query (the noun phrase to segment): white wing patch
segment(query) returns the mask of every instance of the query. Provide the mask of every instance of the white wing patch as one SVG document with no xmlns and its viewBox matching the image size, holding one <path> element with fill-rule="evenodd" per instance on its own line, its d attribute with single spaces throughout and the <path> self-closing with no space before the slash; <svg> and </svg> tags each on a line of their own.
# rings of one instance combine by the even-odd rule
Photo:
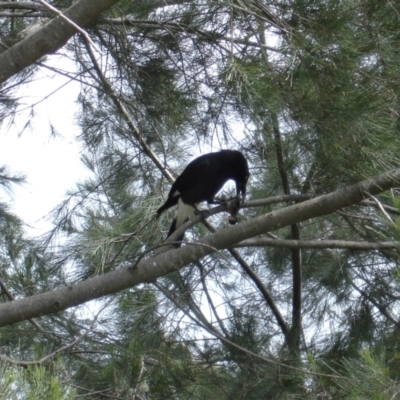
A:
<svg viewBox="0 0 400 400">
<path fill-rule="evenodd" d="M 176 216 L 176 228 L 177 228 L 182 225 L 195 210 L 195 208 L 189 204 L 185 204 L 180 198 L 178 201 L 178 210 Z"/>
</svg>

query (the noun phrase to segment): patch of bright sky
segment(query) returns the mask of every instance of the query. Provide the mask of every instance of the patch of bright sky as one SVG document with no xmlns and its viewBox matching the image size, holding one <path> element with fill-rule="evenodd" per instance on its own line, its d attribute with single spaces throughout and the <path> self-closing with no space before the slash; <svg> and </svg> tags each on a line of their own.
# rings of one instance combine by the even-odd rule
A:
<svg viewBox="0 0 400 400">
<path fill-rule="evenodd" d="M 0 200 L 10 205 L 12 211 L 28 225 L 27 230 L 31 236 L 41 235 L 52 228 L 52 224 L 48 217 L 51 210 L 59 204 L 65 196 L 67 190 L 74 187 L 75 182 L 82 180 L 88 175 L 88 171 L 80 161 L 81 146 L 76 139 L 80 132 L 79 128 L 74 123 L 78 105 L 76 101 L 79 91 L 79 84 L 69 79 L 46 70 L 42 70 L 33 82 L 21 88 L 15 95 L 21 99 L 20 110 L 17 114 L 14 125 L 10 127 L 7 120 L 0 126 L 0 165 L 7 165 L 12 173 L 20 173 L 26 175 L 26 183 L 21 186 L 14 186 L 12 199 L 4 193 L 0 191 Z M 73 65 L 65 58 L 54 56 L 47 60 L 47 64 L 66 70 L 73 71 Z M 31 127 L 20 133 L 24 126 L 29 119 Z M 30 118 L 30 106 L 34 105 L 35 116 Z M 51 136 L 51 124 L 59 135 Z"/>
</svg>

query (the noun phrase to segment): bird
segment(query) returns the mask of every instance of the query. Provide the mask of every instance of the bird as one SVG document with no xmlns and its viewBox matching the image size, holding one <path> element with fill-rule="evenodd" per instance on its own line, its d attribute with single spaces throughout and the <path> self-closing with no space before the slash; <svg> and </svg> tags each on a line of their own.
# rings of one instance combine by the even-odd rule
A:
<svg viewBox="0 0 400 400">
<path fill-rule="evenodd" d="M 231 179 L 236 183 L 236 198 L 239 202 L 245 199 L 247 182 L 249 177 L 249 172 L 247 160 L 240 151 L 234 150 L 220 150 L 222 151 L 209 153 L 202 155 L 190 162 L 172 185 L 166 201 L 156 212 L 157 218 L 166 210 L 178 204 L 177 214 L 173 220 L 167 236 L 167 238 L 186 221 L 188 220 L 189 216 L 197 210 L 197 204 L 206 200 L 208 204 L 219 204 L 220 202 L 215 200 L 216 195 L 227 181 Z M 178 241 L 183 240 L 184 234 L 182 234 Z"/>
</svg>

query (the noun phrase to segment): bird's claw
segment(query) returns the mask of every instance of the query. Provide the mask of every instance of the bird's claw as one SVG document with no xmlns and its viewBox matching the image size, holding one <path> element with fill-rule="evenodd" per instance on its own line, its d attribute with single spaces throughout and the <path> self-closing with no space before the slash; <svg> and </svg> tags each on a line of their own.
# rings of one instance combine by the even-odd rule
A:
<svg viewBox="0 0 400 400">
<path fill-rule="evenodd" d="M 237 197 L 235 196 L 228 197 L 224 194 L 223 194 L 219 197 L 215 197 L 214 199 L 214 203 L 217 204 L 223 205 L 226 204 L 235 199 L 237 199 Z"/>
</svg>

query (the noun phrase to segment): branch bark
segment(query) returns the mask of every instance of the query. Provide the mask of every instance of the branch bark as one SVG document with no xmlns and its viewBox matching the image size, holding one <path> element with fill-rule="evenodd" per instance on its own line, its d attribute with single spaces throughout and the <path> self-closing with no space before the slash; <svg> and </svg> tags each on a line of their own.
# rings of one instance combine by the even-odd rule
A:
<svg viewBox="0 0 400 400">
<path fill-rule="evenodd" d="M 65 45 L 68 40 L 76 33 L 76 29 L 64 19 L 58 16 L 47 23 L 36 31 L 7 50 L 0 54 L 0 84 L 4 82 L 11 77 L 31 65 L 45 55 L 53 53 Z M 119 0 L 96 0 L 95 5 L 92 0 L 79 0 L 64 12 L 65 16 L 79 26 L 86 26 L 100 16 L 103 12 L 119 2 Z"/>
<path fill-rule="evenodd" d="M 293 293 L 292 308 L 292 325 L 289 336 L 288 345 L 292 352 L 299 354 L 300 342 L 302 326 L 301 316 L 302 308 L 302 269 L 301 248 L 291 248 L 292 258 Z M 272 117 L 272 128 L 274 136 L 277 163 L 283 189 L 285 195 L 290 196 L 291 194 L 290 187 L 284 160 L 281 134 L 277 115 L 273 112 Z M 300 240 L 300 228 L 298 224 L 295 223 L 290 225 L 291 233 L 291 239 L 296 241 Z"/>
<path fill-rule="evenodd" d="M 373 250 L 388 249 L 400 247 L 400 241 L 372 242 L 364 242 L 340 240 L 290 240 L 266 238 L 256 238 L 243 241 L 234 245 L 235 248 L 240 247 L 263 247 L 267 246 L 272 247 L 288 248 L 311 249 L 337 249 L 360 250 Z"/>
<path fill-rule="evenodd" d="M 144 283 L 154 282 L 160 277 L 178 270 L 184 266 L 196 261 L 218 249 L 228 248 L 239 242 L 277 229 L 324 215 L 330 214 L 342 208 L 356 204 L 363 200 L 365 191 L 374 195 L 400 185 L 400 168 L 398 168 L 345 188 L 319 197 L 272 212 L 224 229 L 205 237 L 198 242 L 145 259 L 138 263 L 135 268 L 129 266 L 62 288 L 0 305 L 0 327 L 28 319 L 58 312 L 77 305 Z"/>
<path fill-rule="evenodd" d="M 13 9 L 11 10 L 18 9 L 34 11 L 39 11 L 39 10 L 43 11 L 47 11 L 45 7 L 39 4 L 32 2 L 27 1 L 25 2 L 16 2 L 4 1 L 0 1 L 0 9 Z"/>
</svg>

